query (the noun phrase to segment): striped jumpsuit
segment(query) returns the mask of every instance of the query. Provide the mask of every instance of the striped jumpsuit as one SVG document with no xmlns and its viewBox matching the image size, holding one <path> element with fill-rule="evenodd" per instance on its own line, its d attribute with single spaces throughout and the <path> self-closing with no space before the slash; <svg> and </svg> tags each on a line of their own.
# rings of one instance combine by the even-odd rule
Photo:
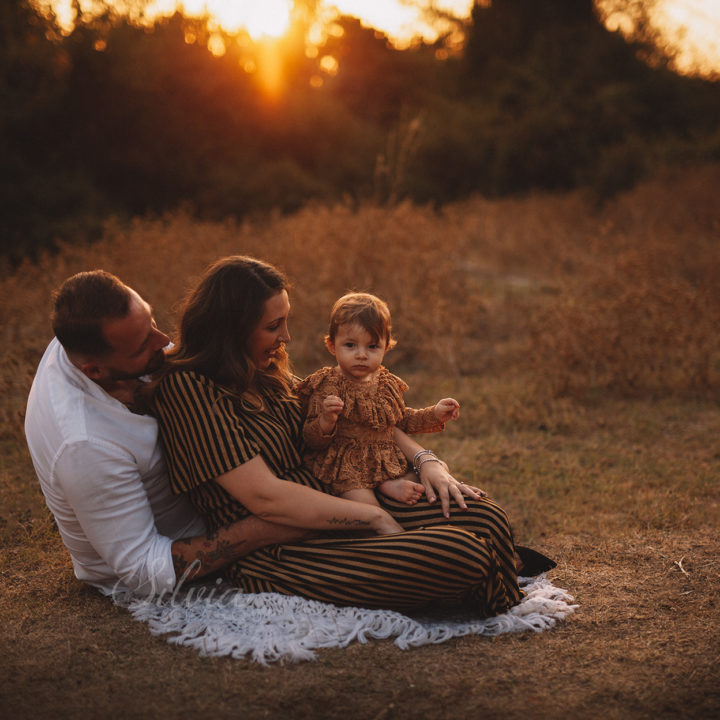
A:
<svg viewBox="0 0 720 720">
<path fill-rule="evenodd" d="M 227 570 L 229 579 L 247 592 L 278 592 L 343 605 L 404 610 L 442 602 L 469 604 L 479 616 L 491 616 L 505 611 L 520 601 L 522 593 L 517 584 L 512 534 L 505 512 L 489 498 L 478 500 L 467 499 L 467 510 L 452 506 L 450 520 L 443 517 L 439 504 L 430 505 L 424 497 L 413 507 L 379 495 L 379 502 L 406 531 L 395 535 L 360 537 L 346 533 L 324 533 L 321 537 L 291 544 L 268 546 L 239 559 Z M 281 395 L 263 397 L 265 408 L 261 411 L 247 409 L 207 377 L 192 371 L 175 371 L 164 377 L 156 391 L 154 402 L 173 492 L 186 492 L 212 531 L 251 514 L 214 479 L 260 454 L 275 476 L 323 491 L 322 485 L 302 463 L 302 413 L 298 399 Z"/>
</svg>

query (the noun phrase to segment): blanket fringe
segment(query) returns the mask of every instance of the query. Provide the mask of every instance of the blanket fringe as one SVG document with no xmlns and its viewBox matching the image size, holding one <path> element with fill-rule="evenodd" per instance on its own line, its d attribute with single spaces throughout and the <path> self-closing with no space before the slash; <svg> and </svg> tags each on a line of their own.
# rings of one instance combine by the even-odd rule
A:
<svg viewBox="0 0 720 720">
<path fill-rule="evenodd" d="M 393 611 L 340 607 L 298 597 L 272 593 L 250 594 L 223 585 L 184 588 L 169 597 L 150 599 L 134 598 L 116 598 L 115 602 L 127 608 L 135 620 L 146 622 L 152 635 L 168 635 L 168 642 L 194 648 L 204 656 L 246 658 L 265 666 L 274 662 L 296 662 L 316 659 L 316 651 L 325 648 L 343 648 L 353 642 L 366 643 L 371 640 L 393 639 L 395 645 L 404 650 L 423 645 L 443 643 L 450 639 L 469 635 L 494 636 L 509 632 L 542 631 L 549 629 L 576 609 L 571 596 L 542 576 L 520 579 L 527 596 L 504 615 L 485 619 L 475 619 L 466 613 L 440 617 L 421 616 L 413 617 Z"/>
</svg>

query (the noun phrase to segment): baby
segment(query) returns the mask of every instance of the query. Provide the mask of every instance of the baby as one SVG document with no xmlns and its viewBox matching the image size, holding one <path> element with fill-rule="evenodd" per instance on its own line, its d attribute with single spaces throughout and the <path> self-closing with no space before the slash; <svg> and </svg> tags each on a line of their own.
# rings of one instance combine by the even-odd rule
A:
<svg viewBox="0 0 720 720">
<path fill-rule="evenodd" d="M 412 468 L 392 437 L 395 426 L 409 434 L 442 431 L 445 422 L 457 419 L 460 405 L 455 399 L 447 398 L 421 411 L 405 407 L 403 395 L 409 386 L 382 366 L 385 353 L 396 344 L 392 338 L 390 313 L 385 302 L 373 295 L 362 293 L 351 293 L 340 298 L 333 306 L 326 343 L 328 350 L 337 360 L 337 366 L 322 368 L 305 379 L 297 389 L 306 413 L 303 435 L 308 451 L 307 460 L 312 471 L 335 494 L 352 500 L 377 504 L 374 489 L 389 497 L 408 504 L 415 504 L 425 490 L 420 483 L 403 478 Z M 427 450 L 428 457 L 416 460 L 416 466 L 436 458 Z"/>
</svg>

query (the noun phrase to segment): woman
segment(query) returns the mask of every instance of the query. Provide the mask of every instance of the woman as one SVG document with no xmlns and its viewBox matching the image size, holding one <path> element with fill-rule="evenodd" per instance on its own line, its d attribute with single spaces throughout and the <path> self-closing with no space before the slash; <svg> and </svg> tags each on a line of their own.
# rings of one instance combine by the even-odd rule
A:
<svg viewBox="0 0 720 720">
<path fill-rule="evenodd" d="M 286 280 L 274 267 L 250 258 L 231 256 L 212 265 L 186 301 L 180 320 L 179 337 L 156 388 L 154 401 L 174 492 L 187 492 L 211 528 L 220 527 L 251 513 L 280 524 L 324 532 L 302 543 L 264 548 L 241 559 L 228 571 L 231 580 L 248 592 L 281 592 L 344 605 L 405 609 L 436 601 L 468 602 L 484 617 L 504 612 L 522 598 L 517 582 L 512 535 L 504 511 L 472 488 L 457 483 L 439 462 L 423 462 L 419 473 L 428 497 L 411 506 L 382 497 L 379 506 L 357 503 L 323 493 L 321 485 L 302 464 L 302 416 L 285 347 L 290 340 L 287 323 L 290 307 Z M 402 433 L 396 439 L 411 458 L 422 448 Z M 451 496 L 459 506 L 449 521 L 447 515 Z M 441 509 L 430 503 L 439 499 Z"/>
</svg>

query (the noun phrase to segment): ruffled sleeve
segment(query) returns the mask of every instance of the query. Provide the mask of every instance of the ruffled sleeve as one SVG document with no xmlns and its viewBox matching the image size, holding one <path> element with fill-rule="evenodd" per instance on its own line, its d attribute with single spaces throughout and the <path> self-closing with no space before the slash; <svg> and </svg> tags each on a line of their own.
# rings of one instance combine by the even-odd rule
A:
<svg viewBox="0 0 720 720">
<path fill-rule="evenodd" d="M 403 394 L 410 388 L 403 380 L 383 368 L 384 372 L 380 377 L 382 385 L 378 392 L 387 398 L 387 404 L 395 404 L 400 410 L 400 415 L 394 423 L 398 428 L 408 434 L 439 432 L 443 430 L 445 425 L 437 420 L 433 406 L 420 410 L 405 407 Z"/>
<path fill-rule="evenodd" d="M 329 394 L 339 394 L 338 383 L 335 381 L 336 375 L 333 367 L 324 367 L 310 375 L 296 385 L 295 392 L 300 401 L 304 414 L 312 413 L 317 414 L 317 407 L 321 404 L 324 397 Z"/>
<path fill-rule="evenodd" d="M 335 436 L 335 427 L 329 435 L 322 432 L 319 422 L 319 416 L 322 410 L 322 401 L 329 395 L 336 395 L 341 396 L 341 390 L 336 373 L 333 368 L 325 367 L 309 376 L 296 387 L 296 393 L 300 399 L 303 410 L 306 417 L 303 426 L 303 439 L 308 449 L 317 450 L 327 448 Z"/>
<path fill-rule="evenodd" d="M 431 406 L 421 410 L 409 408 L 405 408 L 405 412 L 401 421 L 396 424 L 398 428 L 408 434 L 429 433 L 439 432 L 445 429 L 445 424 L 438 421 L 434 411 L 434 406 Z"/>
</svg>

